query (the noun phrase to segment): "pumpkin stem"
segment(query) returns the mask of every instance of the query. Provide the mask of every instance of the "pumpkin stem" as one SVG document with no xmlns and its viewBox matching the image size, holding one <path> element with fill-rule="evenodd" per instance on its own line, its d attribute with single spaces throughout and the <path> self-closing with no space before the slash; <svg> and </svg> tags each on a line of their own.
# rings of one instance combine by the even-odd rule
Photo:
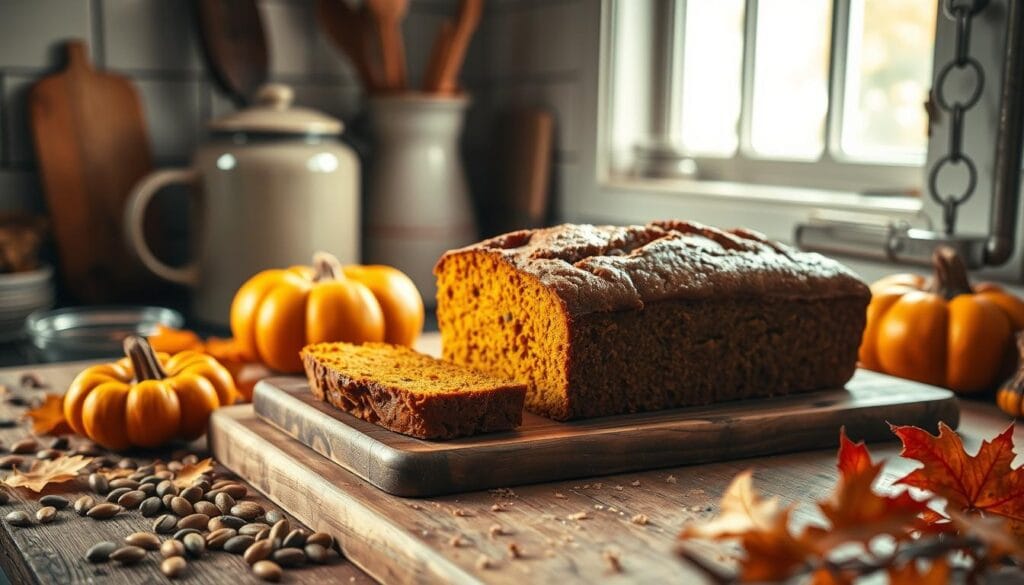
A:
<svg viewBox="0 0 1024 585">
<path fill-rule="evenodd" d="M 345 280 L 343 269 L 341 264 L 335 256 L 327 252 L 322 251 L 314 252 L 313 259 L 313 264 L 315 271 L 314 282 L 337 280 Z"/>
<path fill-rule="evenodd" d="M 143 337 L 132 335 L 125 338 L 123 345 L 125 354 L 131 361 L 137 382 L 145 380 L 162 380 L 166 375 L 149 342 Z"/>
<path fill-rule="evenodd" d="M 951 299 L 961 294 L 969 294 L 973 292 L 968 276 L 966 266 L 956 249 L 946 246 L 939 246 L 934 252 L 932 258 L 935 274 L 931 287 L 931 292 L 941 295 L 946 299 Z"/>
</svg>

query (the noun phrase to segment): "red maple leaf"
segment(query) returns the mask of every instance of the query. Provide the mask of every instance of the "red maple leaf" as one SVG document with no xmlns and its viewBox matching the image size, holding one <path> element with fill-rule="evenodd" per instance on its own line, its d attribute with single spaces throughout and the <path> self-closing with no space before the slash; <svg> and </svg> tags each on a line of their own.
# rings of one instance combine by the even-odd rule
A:
<svg viewBox="0 0 1024 585">
<path fill-rule="evenodd" d="M 992 514 L 1008 518 L 1015 532 L 1024 533 L 1024 469 L 1011 467 L 1015 455 L 1013 449 L 1013 424 L 991 441 L 983 441 L 976 455 L 968 455 L 959 436 L 944 423 L 940 423 L 938 437 L 912 426 L 893 426 L 892 430 L 903 443 L 901 456 L 921 462 L 922 466 L 900 479 L 898 483 L 926 490 L 946 499 L 948 507 L 958 512 Z"/>
</svg>

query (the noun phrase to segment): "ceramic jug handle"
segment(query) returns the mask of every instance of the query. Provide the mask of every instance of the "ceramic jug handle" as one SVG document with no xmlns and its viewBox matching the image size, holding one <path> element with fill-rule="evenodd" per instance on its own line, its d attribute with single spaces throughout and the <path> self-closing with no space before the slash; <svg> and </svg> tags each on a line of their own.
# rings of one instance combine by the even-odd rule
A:
<svg viewBox="0 0 1024 585">
<path fill-rule="evenodd" d="M 198 283 L 199 276 L 198 265 L 194 260 L 181 267 L 173 267 L 159 260 L 154 254 L 145 239 L 144 226 L 145 212 L 153 196 L 163 188 L 174 183 L 197 184 L 199 176 L 198 172 L 191 168 L 162 170 L 154 172 L 141 179 L 134 187 L 127 201 L 125 213 L 125 231 L 130 248 L 134 250 L 143 264 L 157 276 L 171 282 L 187 285 L 194 285 Z"/>
</svg>

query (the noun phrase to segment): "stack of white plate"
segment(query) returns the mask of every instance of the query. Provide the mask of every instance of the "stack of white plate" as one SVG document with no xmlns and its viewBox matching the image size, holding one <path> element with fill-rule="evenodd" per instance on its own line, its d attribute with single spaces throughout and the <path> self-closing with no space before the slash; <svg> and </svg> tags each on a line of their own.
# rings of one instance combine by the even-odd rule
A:
<svg viewBox="0 0 1024 585">
<path fill-rule="evenodd" d="M 53 272 L 51 267 L 45 266 L 36 270 L 9 274 L 0 274 L 0 341 L 8 341 L 22 336 L 25 332 L 25 318 L 34 311 L 51 307 L 54 302 Z"/>
</svg>

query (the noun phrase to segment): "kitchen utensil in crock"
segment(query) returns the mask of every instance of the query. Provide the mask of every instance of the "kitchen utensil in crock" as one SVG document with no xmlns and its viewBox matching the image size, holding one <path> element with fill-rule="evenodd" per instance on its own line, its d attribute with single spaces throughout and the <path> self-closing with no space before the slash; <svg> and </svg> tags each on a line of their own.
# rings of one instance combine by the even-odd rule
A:
<svg viewBox="0 0 1024 585">
<path fill-rule="evenodd" d="M 195 4 L 204 56 L 215 80 L 237 105 L 248 104 L 259 88 L 268 80 L 268 53 L 263 26 L 255 0 L 196 0 Z"/>
<path fill-rule="evenodd" d="M 366 0 L 366 9 L 372 17 L 379 39 L 384 75 L 384 88 L 390 91 L 400 91 L 406 89 L 406 69 L 405 52 L 401 28 L 401 22 L 404 18 L 408 9 L 408 0 Z"/>
<path fill-rule="evenodd" d="M 434 77 L 428 78 L 427 91 L 445 94 L 455 93 L 458 89 L 458 77 L 464 63 L 468 47 L 473 35 L 479 24 L 483 10 L 483 0 L 461 0 L 456 21 L 450 33 L 446 34 L 443 26 L 437 41 L 445 45 L 443 50 L 444 58 L 440 60 L 440 66 Z"/>
<path fill-rule="evenodd" d="M 359 166 L 355 154 L 338 139 L 344 127 L 341 121 L 310 109 L 292 106 L 293 92 L 288 86 L 270 84 L 260 89 L 254 106 L 210 122 L 211 139 L 198 149 L 191 167 L 158 171 L 142 179 L 133 190 L 124 220 L 130 242 L 148 268 L 164 279 L 193 287 L 193 309 L 195 317 L 206 323 L 226 325 L 234 292 L 252 275 L 267 268 L 305 263 L 318 249 L 330 252 L 345 264 L 359 261 Z M 157 191 L 174 182 L 201 186 L 200 225 L 194 260 L 185 266 L 173 267 L 158 260 L 150 250 L 142 231 L 141 221 L 147 205 Z"/>
<path fill-rule="evenodd" d="M 345 53 L 357 71 L 365 88 L 369 91 L 374 91 L 380 88 L 382 82 L 377 69 L 379 64 L 373 57 L 374 53 L 371 44 L 373 38 L 370 17 L 364 6 L 357 8 L 353 7 L 344 0 L 317 0 L 317 18 L 323 30 L 333 41 L 336 46 Z"/>
<path fill-rule="evenodd" d="M 118 75 L 95 70 L 89 61 L 85 42 L 75 40 L 66 45 L 67 65 L 63 71 L 44 77 L 33 86 L 28 95 L 29 112 L 40 176 L 52 224 L 62 280 L 70 296 L 83 302 L 103 302 L 138 297 L 153 279 L 126 246 L 122 227 L 125 202 L 134 183 L 153 169 L 152 158 L 140 100 L 131 81 Z"/>
</svg>

